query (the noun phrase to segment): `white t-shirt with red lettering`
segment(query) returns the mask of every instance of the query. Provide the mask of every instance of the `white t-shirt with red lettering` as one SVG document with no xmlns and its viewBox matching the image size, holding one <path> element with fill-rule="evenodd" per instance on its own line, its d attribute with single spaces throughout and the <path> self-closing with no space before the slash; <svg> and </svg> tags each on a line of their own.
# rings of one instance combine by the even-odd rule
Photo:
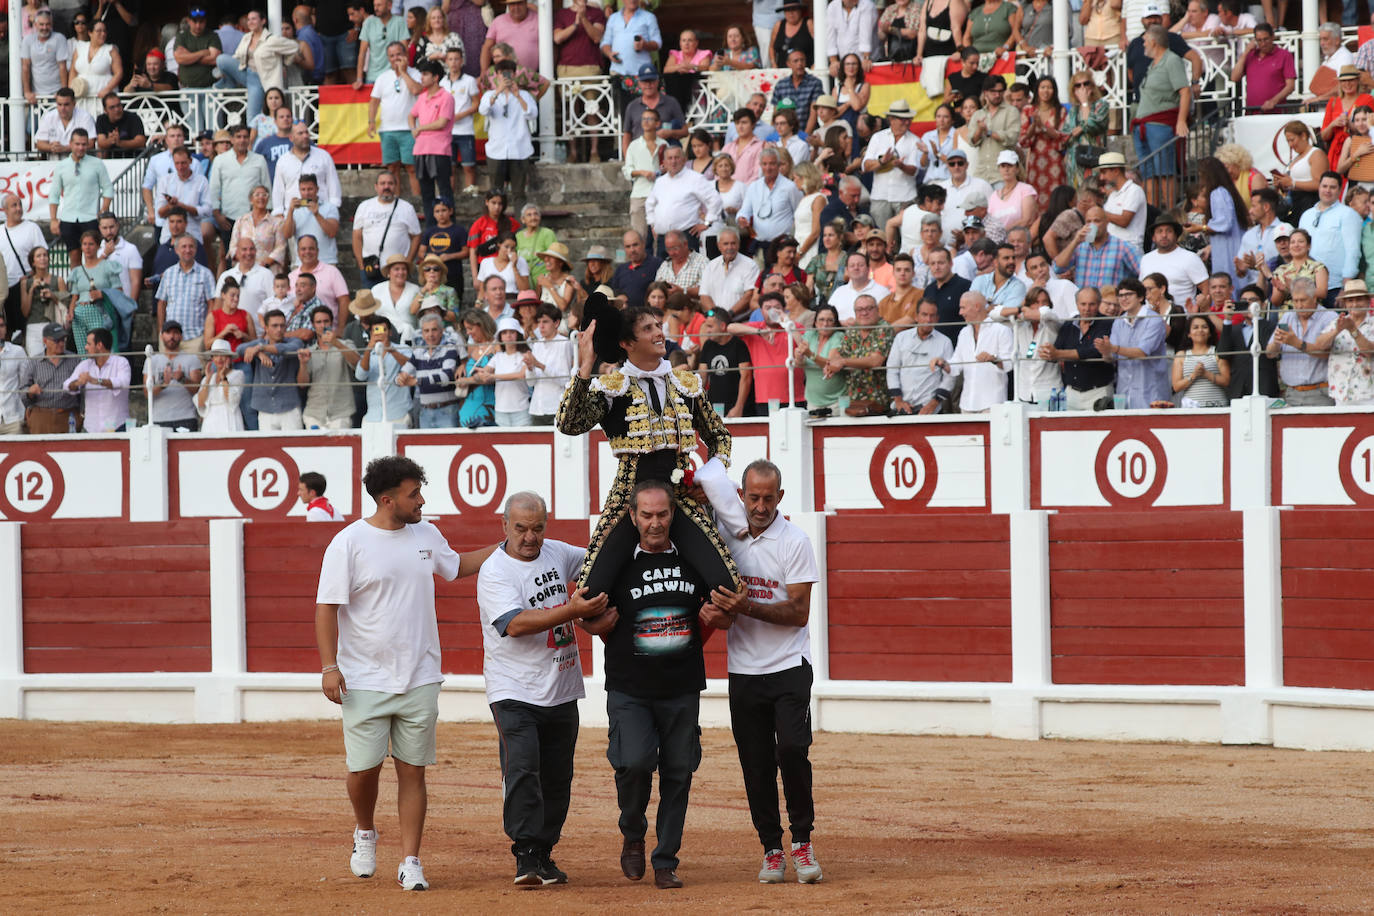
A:
<svg viewBox="0 0 1374 916">
<path fill-rule="evenodd" d="M 316 603 L 338 605 L 338 637 L 337 662 L 348 688 L 398 694 L 443 680 L 435 606 L 434 574 L 452 582 L 458 575 L 460 558 L 433 524 L 424 521 L 395 530 L 379 529 L 361 518 L 337 533 L 324 553 Z"/>
<path fill-rule="evenodd" d="M 559 607 L 568 603 L 569 589 L 574 589 L 586 550 L 556 540 L 546 539 L 536 560 L 527 561 L 507 555 L 503 545 L 484 562 L 478 574 L 477 593 L 484 652 L 483 671 L 488 702 L 514 700 L 542 707 L 551 707 L 582 698 L 585 694 L 574 620 L 547 630 L 522 636 L 508 636 L 505 629 L 513 618 L 526 609 Z"/>
<path fill-rule="evenodd" d="M 787 585 L 818 582 L 820 576 L 810 540 L 802 530 L 779 513 L 769 528 L 756 537 L 750 537 L 746 530 L 742 538 L 735 537 L 721 524 L 721 534 L 737 563 L 751 600 L 764 604 L 779 603 L 787 600 Z M 809 626 L 790 627 L 741 616 L 732 623 L 728 638 L 728 671 L 733 674 L 761 675 L 773 673 L 800 666 L 803 661 L 810 662 Z"/>
</svg>

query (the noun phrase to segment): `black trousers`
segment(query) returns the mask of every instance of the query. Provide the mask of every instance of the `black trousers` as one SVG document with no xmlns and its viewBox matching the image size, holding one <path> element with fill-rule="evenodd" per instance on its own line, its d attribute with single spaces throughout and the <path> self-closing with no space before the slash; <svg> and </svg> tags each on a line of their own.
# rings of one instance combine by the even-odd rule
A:
<svg viewBox="0 0 1374 916">
<path fill-rule="evenodd" d="M 569 809 L 575 747 L 580 723 L 576 701 L 552 707 L 543 707 L 514 700 L 500 700 L 490 705 L 498 732 L 504 793 L 503 806 L 503 828 L 512 842 L 512 854 L 524 852 L 549 853 L 558 842 Z"/>
<path fill-rule="evenodd" d="M 415 157 L 416 163 L 416 174 L 421 190 L 424 225 L 431 226 L 435 225 L 433 212 L 436 198 L 440 196 L 450 197 L 452 193 L 451 166 L 452 160 L 446 156 L 423 154 Z"/>
<path fill-rule="evenodd" d="M 619 826 L 624 839 L 641 841 L 648 831 L 646 814 L 655 768 L 659 776 L 659 802 L 655 825 L 657 844 L 651 855 L 652 868 L 676 868 L 693 774 L 701 761 L 698 693 L 663 699 L 648 699 L 608 690 L 609 743 L 606 757 L 614 768 L 620 814 Z"/>
<path fill-rule="evenodd" d="M 517 210 L 527 202 L 526 187 L 529 164 L 528 159 L 488 159 L 491 170 L 491 187 L 499 189 L 509 183 L 511 208 Z"/>
<path fill-rule="evenodd" d="M 8 288 L 4 302 L 4 316 L 7 328 L 6 340 L 14 340 L 16 333 L 22 334 L 25 330 L 28 320 L 22 315 L 21 294 L 20 288 L 22 277 Z"/>
<path fill-rule="evenodd" d="M 805 661 L 801 666 L 766 675 L 729 674 L 729 701 L 733 735 L 736 743 L 752 820 L 765 851 L 782 848 L 782 829 L 778 807 L 777 776 L 781 773 L 792 839 L 796 843 L 809 842 L 814 823 L 814 808 L 809 748 L 812 742 L 810 699 L 813 671 Z"/>
<path fill-rule="evenodd" d="M 59 223 L 59 236 L 69 252 L 77 253 L 71 260 L 71 263 L 79 263 L 80 237 L 86 231 L 98 231 L 98 220 L 91 220 L 83 222 L 69 222 L 63 221 Z"/>
</svg>

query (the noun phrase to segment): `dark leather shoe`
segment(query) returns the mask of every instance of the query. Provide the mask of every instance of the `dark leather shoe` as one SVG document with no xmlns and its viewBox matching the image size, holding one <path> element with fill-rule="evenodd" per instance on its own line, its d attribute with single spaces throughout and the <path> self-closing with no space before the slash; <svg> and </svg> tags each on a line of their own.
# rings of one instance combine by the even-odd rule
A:
<svg viewBox="0 0 1374 916">
<path fill-rule="evenodd" d="M 643 840 L 633 841 L 626 838 L 623 843 L 620 859 L 622 871 L 626 878 L 637 881 L 643 878 L 645 873 L 645 844 Z"/>
<path fill-rule="evenodd" d="M 655 884 L 658 889 L 673 889 L 683 887 L 683 883 L 676 873 L 674 869 L 668 868 L 655 868 L 654 872 L 655 876 Z"/>
</svg>

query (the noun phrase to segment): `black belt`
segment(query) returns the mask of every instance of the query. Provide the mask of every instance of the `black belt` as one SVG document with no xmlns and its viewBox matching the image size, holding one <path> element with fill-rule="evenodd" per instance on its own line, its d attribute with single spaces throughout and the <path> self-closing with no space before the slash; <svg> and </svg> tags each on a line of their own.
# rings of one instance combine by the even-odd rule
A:
<svg viewBox="0 0 1374 916">
<path fill-rule="evenodd" d="M 423 409 L 437 409 L 455 405 L 459 403 L 458 399 L 453 399 L 442 403 L 434 404 L 422 404 L 419 406 Z"/>
</svg>

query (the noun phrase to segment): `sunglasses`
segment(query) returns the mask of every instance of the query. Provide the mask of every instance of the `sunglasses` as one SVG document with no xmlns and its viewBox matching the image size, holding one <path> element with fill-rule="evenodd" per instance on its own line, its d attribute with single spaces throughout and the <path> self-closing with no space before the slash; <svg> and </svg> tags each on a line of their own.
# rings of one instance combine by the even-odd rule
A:
<svg viewBox="0 0 1374 916">
<path fill-rule="evenodd" d="M 440 272 L 439 267 L 431 265 L 423 268 L 424 272 Z"/>
<path fill-rule="evenodd" d="M 1088 88 L 1093 84 L 1090 82 L 1080 82 L 1074 84 L 1074 88 Z"/>
<path fill-rule="evenodd" d="M 72 22 L 74 26 L 83 26 L 88 24 L 88 20 L 84 19 L 76 19 Z"/>
</svg>

